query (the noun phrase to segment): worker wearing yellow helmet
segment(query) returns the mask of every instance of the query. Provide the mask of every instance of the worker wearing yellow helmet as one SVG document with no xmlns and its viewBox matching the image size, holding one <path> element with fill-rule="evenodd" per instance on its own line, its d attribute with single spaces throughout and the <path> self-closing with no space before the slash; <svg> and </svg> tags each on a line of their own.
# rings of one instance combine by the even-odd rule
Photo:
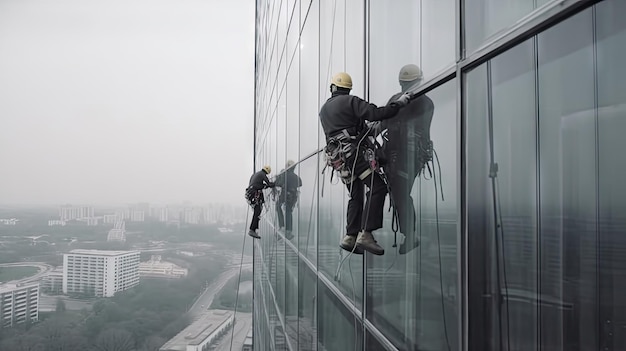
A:
<svg viewBox="0 0 626 351">
<path fill-rule="evenodd" d="M 257 238 L 261 238 L 257 232 L 259 225 L 259 219 L 265 200 L 262 190 L 266 188 L 272 188 L 276 185 L 268 179 L 267 175 L 271 173 L 271 167 L 268 165 L 264 165 L 262 169 L 252 175 L 250 179 L 248 188 L 246 190 L 246 198 L 251 207 L 253 207 L 253 215 L 249 230 L 248 235 Z"/>
<path fill-rule="evenodd" d="M 430 128 L 435 107 L 433 101 L 425 94 L 421 94 L 412 99 L 410 103 L 398 113 L 397 118 L 384 121 L 381 128 L 387 131 L 387 141 L 385 147 L 385 153 L 389 155 L 385 169 L 395 212 L 396 212 L 400 231 L 406 238 L 399 247 L 398 254 L 405 254 L 418 247 L 420 243 L 416 230 L 416 216 L 411 191 L 416 178 L 422 173 L 426 164 L 432 160 L 433 152 L 433 146 L 430 136 Z M 391 97 L 391 101 L 406 92 L 415 91 L 423 81 L 423 74 L 420 68 L 414 64 L 408 64 L 399 69 L 398 80 L 401 90 Z"/>
<path fill-rule="evenodd" d="M 387 189 L 385 183 L 378 172 L 373 172 L 363 155 L 366 145 L 362 141 L 362 134 L 367 131 L 366 121 L 381 121 L 394 117 L 402 107 L 406 106 L 412 97 L 408 94 L 402 95 L 386 106 L 379 107 L 360 98 L 349 94 L 353 85 L 351 76 L 344 72 L 336 73 L 331 79 L 330 86 L 331 97 L 324 103 L 319 113 L 320 121 L 326 137 L 327 149 L 332 145 L 338 145 L 345 157 L 341 162 L 333 163 L 333 168 L 337 171 L 346 185 L 350 195 L 347 208 L 347 220 L 346 233 L 339 245 L 342 249 L 359 254 L 365 250 L 377 255 L 384 255 L 384 250 L 375 240 L 372 232 L 382 227 L 383 217 L 383 210 Z M 369 188 L 368 196 L 364 196 L 366 187 Z M 363 214 L 365 208 L 368 212 Z"/>
</svg>

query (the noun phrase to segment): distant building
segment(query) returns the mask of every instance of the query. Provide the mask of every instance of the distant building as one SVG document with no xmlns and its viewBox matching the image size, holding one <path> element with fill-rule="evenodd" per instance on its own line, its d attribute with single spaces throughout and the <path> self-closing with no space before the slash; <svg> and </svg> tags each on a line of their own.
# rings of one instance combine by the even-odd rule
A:
<svg viewBox="0 0 626 351">
<path fill-rule="evenodd" d="M 66 221 L 62 220 L 49 220 L 48 222 L 48 226 L 64 226 L 66 225 Z"/>
<path fill-rule="evenodd" d="M 23 323 L 27 321 L 38 321 L 39 283 L 30 283 L 28 284 L 8 284 L 0 285 L 0 322 L 2 327 L 11 327 L 17 324 Z"/>
<path fill-rule="evenodd" d="M 52 293 L 55 294 L 59 294 L 63 292 L 63 268 L 64 267 L 60 266 L 49 272 L 44 276 L 42 278 L 40 282 L 40 288 L 42 292 Z"/>
<path fill-rule="evenodd" d="M 145 220 L 145 212 L 141 210 L 132 210 L 130 211 L 129 220 L 132 222 L 144 222 Z"/>
<path fill-rule="evenodd" d="M 87 224 L 87 226 L 97 226 L 99 223 L 99 218 L 97 217 L 85 217 L 83 218 L 79 218 L 75 220 L 82 222 L 83 222 Z"/>
<path fill-rule="evenodd" d="M 145 277 L 177 278 L 186 277 L 188 273 L 188 269 L 180 267 L 170 262 L 162 261 L 160 255 L 153 255 L 149 261 L 145 262 L 141 262 L 139 266 L 139 272 L 140 276 Z"/>
<path fill-rule="evenodd" d="M 121 222 L 116 222 L 113 229 L 109 230 L 107 237 L 107 241 L 111 242 L 113 241 L 124 242 L 126 241 L 125 230 L 125 222 L 123 221 L 119 221 Z"/>
<path fill-rule="evenodd" d="M 89 206 L 82 206 L 78 207 L 70 206 L 66 206 L 59 209 L 59 215 L 61 220 L 66 221 L 94 217 L 94 208 Z"/>
<path fill-rule="evenodd" d="M 103 218 L 103 223 L 108 224 L 113 224 L 117 222 L 123 221 L 124 218 L 118 214 L 115 214 L 111 215 L 104 215 Z"/>
<path fill-rule="evenodd" d="M 0 219 L 0 224 L 5 225 L 16 225 L 19 220 L 20 219 L 12 218 L 10 219 Z"/>
<path fill-rule="evenodd" d="M 244 341 L 243 348 L 242 346 L 242 351 L 252 351 L 253 349 L 253 332 L 251 327 Z"/>
<path fill-rule="evenodd" d="M 116 292 L 129 289 L 137 285 L 140 279 L 139 275 L 140 251 L 120 251 L 88 250 L 78 249 L 64 255 L 63 264 L 63 293 L 67 294 L 76 293 L 84 293 L 100 297 L 112 297 Z"/>
<path fill-rule="evenodd" d="M 189 351 L 199 351 L 208 350 L 210 345 L 226 334 L 234 322 L 234 316 L 232 311 L 222 310 L 209 310 L 203 315 L 186 328 L 180 332 L 160 348 L 159 351 L 178 351 L 182 350 Z M 241 318 L 238 313 L 238 319 Z"/>
</svg>

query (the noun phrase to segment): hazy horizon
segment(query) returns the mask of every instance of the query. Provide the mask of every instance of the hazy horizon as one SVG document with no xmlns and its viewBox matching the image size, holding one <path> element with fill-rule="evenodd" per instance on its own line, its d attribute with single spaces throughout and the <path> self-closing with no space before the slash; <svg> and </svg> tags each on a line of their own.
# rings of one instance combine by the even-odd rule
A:
<svg viewBox="0 0 626 351">
<path fill-rule="evenodd" d="M 195 204 L 214 203 L 244 204 L 243 191 L 253 170 L 254 32 L 255 14 L 254 1 L 145 0 L 100 2 L 79 0 L 44 1 L 40 0 L 0 0 L 0 158 L 3 164 L 0 179 L 0 205 L 60 205 L 65 204 L 108 205 L 144 202 L 166 204 L 190 201 Z"/>
</svg>

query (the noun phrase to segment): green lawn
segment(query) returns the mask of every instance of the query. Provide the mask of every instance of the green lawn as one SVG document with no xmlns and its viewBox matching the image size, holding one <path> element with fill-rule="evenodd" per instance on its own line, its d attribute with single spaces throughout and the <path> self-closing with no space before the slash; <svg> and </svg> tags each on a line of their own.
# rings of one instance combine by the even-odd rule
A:
<svg viewBox="0 0 626 351">
<path fill-rule="evenodd" d="M 37 267 L 0 267 L 0 282 L 5 282 L 31 276 L 35 274 L 39 271 Z"/>
</svg>

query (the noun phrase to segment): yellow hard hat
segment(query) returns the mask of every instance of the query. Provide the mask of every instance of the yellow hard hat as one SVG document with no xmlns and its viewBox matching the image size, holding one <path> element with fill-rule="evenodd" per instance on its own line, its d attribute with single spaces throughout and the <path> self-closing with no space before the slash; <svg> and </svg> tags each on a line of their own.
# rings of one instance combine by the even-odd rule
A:
<svg viewBox="0 0 626 351">
<path fill-rule="evenodd" d="M 352 89 L 352 80 L 349 74 L 348 74 L 344 72 L 339 72 L 333 76 L 331 80 L 331 84 L 333 84 L 339 87 L 348 89 Z"/>
<path fill-rule="evenodd" d="M 264 165 L 262 169 L 268 174 L 272 173 L 271 172 L 271 167 L 268 165 Z"/>
<path fill-rule="evenodd" d="M 422 79 L 423 75 L 422 71 L 421 70 L 417 65 L 413 64 L 408 64 L 404 66 L 400 69 L 399 76 L 399 81 L 413 81 L 417 79 Z"/>
<path fill-rule="evenodd" d="M 291 167 L 296 163 L 292 160 L 288 160 L 285 165 L 285 168 L 287 168 Z"/>
</svg>

